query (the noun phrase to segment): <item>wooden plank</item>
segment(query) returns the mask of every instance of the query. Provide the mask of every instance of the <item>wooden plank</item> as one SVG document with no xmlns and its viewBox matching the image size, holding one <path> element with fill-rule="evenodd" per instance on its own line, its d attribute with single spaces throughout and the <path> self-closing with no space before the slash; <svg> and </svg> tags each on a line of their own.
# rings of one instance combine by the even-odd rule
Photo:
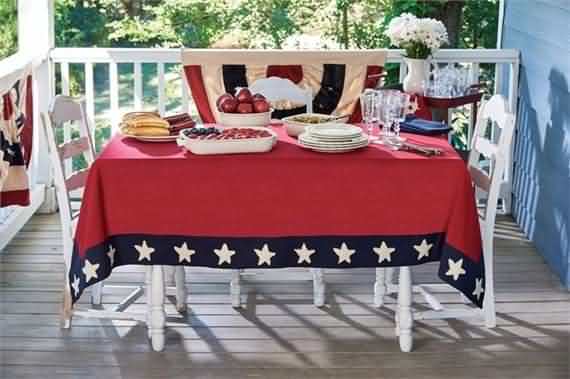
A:
<svg viewBox="0 0 570 379">
<path fill-rule="evenodd" d="M 88 169 L 84 169 L 74 173 L 70 176 L 66 178 L 65 182 L 66 186 L 68 192 L 79 189 L 84 187 L 87 179 L 88 173 Z M 14 245 L 18 245 L 18 241 L 14 241 Z M 27 242 L 34 242 L 32 241 L 24 241 Z M 54 240 L 54 242 L 56 241 L 58 240 Z"/>
<path fill-rule="evenodd" d="M 58 151 L 60 158 L 62 161 L 80 154 L 84 152 L 89 150 L 89 139 L 85 136 L 65 143 L 58 146 Z"/>
<path fill-rule="evenodd" d="M 567 378 L 568 366 L 570 294 L 560 286 L 534 249 L 509 218 L 500 218 L 501 236 L 496 241 L 497 301 L 497 328 L 486 329 L 480 320 L 440 320 L 418 321 L 415 326 L 416 348 L 412 354 L 401 354 L 394 335 L 395 296 L 387 297 L 385 307 L 379 309 L 372 307 L 374 269 L 326 270 L 328 305 L 323 308 L 313 307 L 310 274 L 304 269 L 276 270 L 248 270 L 244 276 L 245 309 L 236 310 L 230 306 L 228 271 L 199 268 L 187 268 L 189 313 L 183 316 L 177 313 L 172 298 L 167 298 L 167 340 L 165 353 L 152 353 L 146 337 L 146 327 L 133 321 L 107 321 L 75 317 L 71 331 L 58 329 L 63 272 L 60 229 L 57 215 L 35 216 L 0 256 L 0 352 L 3 362 L 2 373 L 7 377 L 76 378 L 164 378 L 208 377 L 337 378 L 370 378 L 381 372 L 383 378 L 409 377 L 436 378 L 464 377 L 470 372 L 478 378 Z M 133 286 L 142 282 L 144 266 L 127 266 L 115 270 L 107 282 Z M 130 289 L 107 289 L 103 297 L 104 308 L 114 307 Z M 419 266 L 414 270 L 416 280 L 434 280 L 438 263 Z M 460 307 L 462 302 L 456 292 L 438 292 L 437 296 L 446 307 Z M 139 311 L 146 309 L 144 297 L 137 300 L 130 310 Z M 416 296 L 415 308 L 425 307 L 422 297 Z M 85 294 L 79 302 L 88 308 L 89 298 Z"/>
</svg>

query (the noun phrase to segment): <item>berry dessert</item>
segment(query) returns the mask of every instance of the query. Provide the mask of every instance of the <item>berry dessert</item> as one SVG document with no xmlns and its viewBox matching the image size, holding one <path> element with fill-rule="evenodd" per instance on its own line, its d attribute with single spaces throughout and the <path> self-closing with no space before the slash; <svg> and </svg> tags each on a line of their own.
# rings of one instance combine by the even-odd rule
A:
<svg viewBox="0 0 570 379">
<path fill-rule="evenodd" d="M 206 140 L 237 140 L 261 138 L 271 137 L 272 135 L 269 131 L 251 128 L 231 128 L 221 129 L 214 127 L 193 127 L 195 128 L 188 129 L 183 132 L 185 136 L 191 139 Z"/>
</svg>

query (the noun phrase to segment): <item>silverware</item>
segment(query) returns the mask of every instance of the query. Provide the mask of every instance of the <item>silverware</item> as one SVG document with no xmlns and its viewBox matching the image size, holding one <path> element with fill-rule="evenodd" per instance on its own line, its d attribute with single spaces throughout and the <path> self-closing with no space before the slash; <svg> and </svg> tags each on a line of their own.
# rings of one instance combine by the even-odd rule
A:
<svg viewBox="0 0 570 379">
<path fill-rule="evenodd" d="M 441 155 L 442 151 L 441 149 L 433 147 L 419 145 L 412 143 L 404 141 L 400 145 L 407 150 L 418 152 L 428 156 Z"/>
</svg>

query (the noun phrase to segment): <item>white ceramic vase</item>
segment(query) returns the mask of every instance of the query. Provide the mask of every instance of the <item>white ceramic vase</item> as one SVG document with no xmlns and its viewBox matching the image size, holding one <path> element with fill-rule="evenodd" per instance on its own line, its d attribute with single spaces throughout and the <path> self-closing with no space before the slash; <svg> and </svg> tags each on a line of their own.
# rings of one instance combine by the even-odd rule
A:
<svg viewBox="0 0 570 379">
<path fill-rule="evenodd" d="M 425 81 L 428 73 L 429 61 L 428 59 L 421 59 L 403 58 L 407 66 L 407 74 L 403 81 L 403 87 L 404 91 L 408 93 L 419 94 L 423 94 L 424 81 Z"/>
</svg>

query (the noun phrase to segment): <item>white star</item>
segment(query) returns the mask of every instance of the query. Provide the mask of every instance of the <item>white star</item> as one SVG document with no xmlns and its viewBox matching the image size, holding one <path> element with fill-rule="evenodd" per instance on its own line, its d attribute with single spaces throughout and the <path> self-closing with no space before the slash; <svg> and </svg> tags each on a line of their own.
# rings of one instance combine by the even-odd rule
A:
<svg viewBox="0 0 570 379">
<path fill-rule="evenodd" d="M 114 256 L 116 252 L 116 249 L 111 245 L 109 245 L 109 249 L 107 253 L 108 258 L 109 256 L 111 268 L 113 266 L 114 262 Z"/>
<path fill-rule="evenodd" d="M 391 254 L 397 249 L 393 248 L 389 248 L 385 242 L 383 241 L 380 246 L 381 247 L 373 247 L 373 251 L 378 255 L 378 263 L 382 263 L 385 260 L 389 262 L 391 262 Z"/>
<path fill-rule="evenodd" d="M 480 296 L 484 293 L 483 285 L 482 287 L 483 279 L 481 278 L 476 278 L 475 281 L 475 289 L 472 294 L 472 295 L 476 296 L 479 301 Z"/>
<path fill-rule="evenodd" d="M 311 255 L 315 253 L 317 251 L 313 249 L 308 249 L 305 243 L 303 243 L 301 247 L 302 248 L 294 249 L 294 250 L 298 255 L 298 259 L 297 263 L 299 264 L 304 262 L 311 263 Z"/>
<path fill-rule="evenodd" d="M 91 264 L 90 260 L 89 262 L 86 258 L 84 266 L 82 269 L 83 274 L 84 272 L 85 278 L 85 282 L 88 283 L 92 278 L 96 279 L 98 278 L 97 271 L 100 265 L 101 264 Z"/>
<path fill-rule="evenodd" d="M 449 267 L 448 271 L 446 273 L 447 276 L 452 276 L 455 281 L 457 281 L 460 275 L 462 275 L 466 273 L 466 271 L 462 268 L 463 260 L 464 259 L 460 259 L 456 262 L 451 259 L 448 259 L 448 263 Z"/>
<path fill-rule="evenodd" d="M 417 259 L 420 260 L 424 257 L 428 257 L 430 249 L 433 247 L 433 244 L 428 244 L 426 240 L 424 239 L 423 239 L 420 245 L 414 245 L 414 249 L 419 253 Z"/>
<path fill-rule="evenodd" d="M 225 261 L 226 262 L 231 265 L 231 258 L 236 252 L 233 250 L 229 249 L 227 244 L 225 242 L 220 249 L 214 249 L 215 254 L 219 257 L 218 265 L 222 265 Z"/>
<path fill-rule="evenodd" d="M 338 259 L 338 264 L 342 263 L 343 262 L 351 263 L 351 257 L 355 252 L 356 251 L 347 247 L 346 243 L 343 242 L 341 245 L 341 248 L 333 248 L 333 249 L 336 255 L 337 253 Z"/>
<path fill-rule="evenodd" d="M 179 260 L 178 258 L 179 263 L 185 261 L 185 260 L 190 263 L 191 261 L 191 256 L 195 254 L 195 250 L 191 249 L 189 249 L 186 242 L 184 242 L 180 247 L 174 246 L 174 249 L 178 255 Z"/>
<path fill-rule="evenodd" d="M 79 292 L 79 290 L 80 280 L 78 276 L 74 275 L 74 279 L 71 285 L 73 289 L 74 292 L 74 296 L 77 296 Z"/>
<path fill-rule="evenodd" d="M 268 244 L 264 244 L 262 248 L 263 249 L 254 249 L 254 250 L 258 257 L 258 266 L 260 266 L 264 264 L 271 265 L 271 261 L 272 257 L 276 255 L 276 253 L 269 250 Z"/>
<path fill-rule="evenodd" d="M 142 245 L 134 245 L 135 248 L 139 254 L 138 261 L 146 260 L 150 261 L 151 259 L 151 254 L 156 250 L 153 248 L 148 246 L 146 240 L 143 240 Z"/>
</svg>

